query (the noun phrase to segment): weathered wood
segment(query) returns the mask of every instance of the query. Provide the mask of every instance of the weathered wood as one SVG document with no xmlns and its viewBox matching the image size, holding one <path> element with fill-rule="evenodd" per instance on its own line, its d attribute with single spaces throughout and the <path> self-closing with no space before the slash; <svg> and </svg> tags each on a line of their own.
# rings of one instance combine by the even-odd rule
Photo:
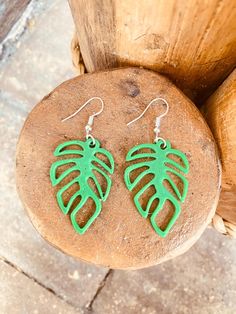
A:
<svg viewBox="0 0 236 314">
<path fill-rule="evenodd" d="M 219 205 L 216 212 L 226 220 L 235 224 L 236 224 L 236 150 L 236 69 L 231 74 L 216 91 L 207 101 L 202 108 L 202 111 L 212 131 L 218 145 L 221 157 L 223 174 L 222 179 L 222 190 Z"/>
<path fill-rule="evenodd" d="M 31 0 L 0 0 L 0 42 L 1 42 L 10 30 L 14 24 L 19 18 L 30 1 Z"/>
<path fill-rule="evenodd" d="M 134 68 L 123 69 L 84 75 L 63 83 L 37 105 L 28 117 L 21 134 L 17 151 L 17 184 L 21 199 L 34 225 L 45 239 L 68 254 L 87 261 L 116 268 L 141 268 L 156 264 L 173 257 L 187 250 L 199 237 L 213 217 L 219 194 L 219 178 L 218 159 L 214 141 L 209 129 L 195 106 L 168 80 L 155 72 Z M 161 106 L 154 106 L 147 112 L 142 120 L 128 128 L 125 124 L 137 116 L 147 105 L 149 101 L 158 96 L 166 98 L 170 105 L 169 113 L 162 122 L 161 136 L 170 140 L 173 146 L 186 153 L 190 162 L 189 191 L 180 216 L 170 234 L 164 239 L 159 238 L 152 228 L 148 220 L 143 219 L 138 213 L 133 202 L 133 195 L 126 189 L 123 179 L 124 170 L 126 166 L 125 157 L 130 148 L 139 143 L 152 142 L 154 138 L 153 132 L 155 116 L 160 114 Z M 69 217 L 62 214 L 56 202 L 56 189 L 51 186 L 49 175 L 50 166 L 55 159 L 53 152 L 58 144 L 69 139 L 84 139 L 88 116 L 94 109 L 88 107 L 76 117 L 62 124 L 61 119 L 72 113 L 87 100 L 95 95 L 102 97 L 105 103 L 105 108 L 102 114 L 96 118 L 93 135 L 99 139 L 104 147 L 113 154 L 115 161 L 115 172 L 112 177 L 113 187 L 100 215 L 95 222 L 83 236 L 76 234 L 71 225 Z M 169 217 L 171 209 L 168 204 L 159 222 L 162 227 L 164 218 Z"/>
<path fill-rule="evenodd" d="M 236 14 L 236 6 L 234 0 L 217 0 L 205 1 L 191 0 L 187 2 L 181 0 L 139 1 L 125 0 L 121 1 L 115 0 L 69 0 L 77 31 L 82 54 L 86 68 L 89 72 L 126 65 L 134 65 L 146 67 L 168 75 L 188 96 L 200 102 L 216 88 L 232 70 L 236 63 L 236 30 L 235 26 Z"/>
<path fill-rule="evenodd" d="M 225 220 L 235 225 L 236 227 L 236 185 L 230 184 L 223 184 L 219 202 L 217 209 L 217 213 Z"/>
<path fill-rule="evenodd" d="M 228 183 L 232 183 L 236 184 L 236 69 L 231 74 L 217 90 L 207 101 L 202 108 L 202 111 L 210 127 L 217 142 L 220 152 L 223 170 L 224 177 L 224 181 Z"/>
</svg>

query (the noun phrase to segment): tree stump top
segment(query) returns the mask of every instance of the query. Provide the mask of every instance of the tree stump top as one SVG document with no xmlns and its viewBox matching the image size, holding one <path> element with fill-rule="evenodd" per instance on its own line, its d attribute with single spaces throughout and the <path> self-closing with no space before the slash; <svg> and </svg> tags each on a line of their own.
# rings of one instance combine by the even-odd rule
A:
<svg viewBox="0 0 236 314">
<path fill-rule="evenodd" d="M 220 174 L 218 156 L 212 135 L 198 110 L 169 80 L 154 72 L 137 68 L 125 68 L 80 76 L 63 83 L 41 101 L 28 116 L 20 136 L 17 149 L 17 185 L 20 196 L 34 226 L 47 241 L 67 254 L 92 263 L 113 268 L 134 269 L 151 266 L 183 253 L 198 239 L 213 217 L 218 199 Z M 169 113 L 162 121 L 160 135 L 171 142 L 173 147 L 182 151 L 187 155 L 190 165 L 190 170 L 187 176 L 189 183 L 189 190 L 180 215 L 173 228 L 166 238 L 160 238 L 154 231 L 149 220 L 141 217 L 134 204 L 132 192 L 128 191 L 124 183 L 123 176 L 126 165 L 125 159 L 127 153 L 134 145 L 153 142 L 155 117 L 163 111 L 162 105 L 153 105 L 141 119 L 127 128 L 127 123 L 139 115 L 146 107 L 149 102 L 156 97 L 164 97 L 170 105 Z M 75 232 L 71 224 L 69 216 L 62 213 L 56 201 L 57 187 L 52 187 L 49 175 L 50 166 L 56 159 L 53 153 L 58 144 L 72 139 L 85 140 L 85 127 L 89 116 L 98 106 L 96 101 L 73 118 L 63 123 L 60 121 L 75 111 L 87 100 L 94 96 L 99 96 L 104 100 L 105 106 L 103 113 L 94 119 L 93 134 L 100 142 L 102 146 L 113 154 L 115 161 L 115 171 L 112 177 L 112 187 L 108 199 L 104 202 L 102 212 L 85 234 L 80 235 Z M 159 219 L 161 219 L 172 210 L 168 207 Z"/>
</svg>

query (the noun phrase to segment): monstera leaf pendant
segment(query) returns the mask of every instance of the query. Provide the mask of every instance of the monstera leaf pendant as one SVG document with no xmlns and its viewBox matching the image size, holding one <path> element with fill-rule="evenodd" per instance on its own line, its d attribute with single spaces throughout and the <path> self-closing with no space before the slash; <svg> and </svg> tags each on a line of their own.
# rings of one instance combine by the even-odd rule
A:
<svg viewBox="0 0 236 314">
<path fill-rule="evenodd" d="M 108 197 L 111 187 L 111 180 L 110 176 L 114 171 L 114 160 L 111 154 L 105 149 L 100 147 L 99 141 L 88 138 L 85 142 L 77 140 L 68 141 L 61 144 L 57 147 L 53 155 L 61 158 L 53 163 L 50 169 L 50 178 L 53 186 L 59 186 L 56 196 L 58 204 L 64 214 L 70 214 L 72 224 L 76 232 L 83 234 L 95 220 L 100 213 L 102 208 L 102 204 Z M 87 206 L 88 200 L 92 200 L 95 210 L 88 220 L 81 227 L 77 221 L 77 216 L 83 208 Z M 77 190 L 71 195 L 70 188 L 75 185 Z M 102 179 L 105 183 L 105 188 L 102 187 L 98 179 Z M 65 201 L 63 195 L 69 195 L 69 200 Z"/>
<path fill-rule="evenodd" d="M 135 163 L 127 167 L 125 171 L 124 178 L 126 185 L 129 190 L 139 190 L 134 197 L 134 202 L 140 214 L 145 218 L 150 217 L 151 224 L 160 237 L 164 237 L 168 234 L 170 230 L 179 216 L 181 211 L 181 203 L 183 203 L 186 197 L 188 189 L 188 182 L 184 175 L 188 173 L 189 169 L 189 164 L 186 155 L 181 151 L 171 148 L 171 145 L 169 141 L 164 142 L 161 138 L 155 144 L 143 144 L 133 147 L 127 154 L 126 160 Z M 174 212 L 164 231 L 157 225 L 156 220 L 157 216 L 163 208 L 167 201 L 170 202 L 174 209 Z M 153 188 L 154 192 L 152 196 L 147 200 L 145 207 L 140 203 L 140 198 L 144 197 L 145 193 L 149 188 Z M 181 191 L 176 181 L 181 184 L 182 188 Z M 138 175 L 134 175 L 136 171 L 138 171 Z M 131 179 L 132 175 L 136 178 Z M 145 181 L 143 186 L 143 181 Z"/>
</svg>

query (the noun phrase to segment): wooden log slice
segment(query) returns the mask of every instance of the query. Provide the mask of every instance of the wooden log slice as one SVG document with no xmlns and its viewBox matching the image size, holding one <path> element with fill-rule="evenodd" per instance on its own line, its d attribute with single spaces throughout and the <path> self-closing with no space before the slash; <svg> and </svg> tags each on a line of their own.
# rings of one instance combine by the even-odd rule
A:
<svg viewBox="0 0 236 314">
<path fill-rule="evenodd" d="M 41 101 L 28 116 L 20 136 L 17 149 L 17 185 L 20 196 L 34 226 L 45 239 L 65 253 L 89 262 L 114 268 L 135 269 L 154 265 L 174 257 L 188 250 L 200 236 L 213 217 L 218 200 L 220 175 L 218 158 L 213 137 L 200 113 L 190 101 L 169 80 L 154 72 L 137 68 L 126 68 L 80 76 L 63 83 Z M 141 217 L 133 203 L 133 194 L 126 188 L 123 178 L 124 171 L 127 165 L 125 161 L 127 152 L 135 145 L 143 143 L 152 143 L 154 139 L 154 125 L 155 117 L 164 111 L 162 105 L 152 106 L 141 120 L 128 127 L 126 124 L 140 114 L 151 100 L 158 96 L 166 99 L 170 106 L 169 114 L 162 120 L 160 135 L 171 142 L 173 147 L 182 151 L 187 155 L 190 165 L 190 171 L 187 177 L 189 181 L 189 190 L 179 218 L 166 238 L 160 238 L 154 231 L 149 220 Z M 57 204 L 56 197 L 57 187 L 52 187 L 49 175 L 50 166 L 56 159 L 53 153 L 58 144 L 71 139 L 85 140 L 85 129 L 89 115 L 98 109 L 99 104 L 95 102 L 71 119 L 63 123 L 60 121 L 75 111 L 86 101 L 93 96 L 100 96 L 105 102 L 104 112 L 94 120 L 93 135 L 101 141 L 102 146 L 113 154 L 115 161 L 115 171 L 111 178 L 113 183 L 108 200 L 104 202 L 101 214 L 84 235 L 77 234 L 72 227 L 69 216 L 62 213 Z M 171 211 L 169 204 L 160 216 L 158 221 L 161 227 Z"/>
</svg>

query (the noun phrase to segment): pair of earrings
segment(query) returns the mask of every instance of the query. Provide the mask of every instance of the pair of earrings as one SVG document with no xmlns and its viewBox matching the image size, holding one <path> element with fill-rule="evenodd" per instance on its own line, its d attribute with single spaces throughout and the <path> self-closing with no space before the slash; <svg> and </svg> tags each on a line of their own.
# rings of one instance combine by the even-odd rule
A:
<svg viewBox="0 0 236 314">
<path fill-rule="evenodd" d="M 153 103 L 160 101 L 166 105 L 166 112 L 156 118 L 155 127 L 154 131 L 155 135 L 154 143 L 147 143 L 138 145 L 130 149 L 126 157 L 126 161 L 133 163 L 126 168 L 124 175 L 124 180 L 127 187 L 130 191 L 138 188 L 144 178 L 151 177 L 151 179 L 141 187 L 134 197 L 134 202 L 137 209 L 144 219 L 150 217 L 150 221 L 154 229 L 159 236 L 164 237 L 168 234 L 181 212 L 181 207 L 180 203 L 183 203 L 186 197 L 188 188 L 188 182 L 184 175 L 188 173 L 189 169 L 189 164 L 186 155 L 181 151 L 171 148 L 170 142 L 159 137 L 161 119 L 168 113 L 169 106 L 165 99 L 161 98 L 155 98 L 148 105 L 142 114 L 127 124 L 128 126 L 140 119 Z M 99 97 L 92 97 L 81 106 L 78 110 L 68 117 L 62 120 L 62 122 L 67 120 L 75 116 L 93 100 L 100 100 L 102 109 L 90 116 L 87 124 L 85 128 L 86 132 L 86 141 L 72 140 L 58 145 L 53 156 L 67 158 L 55 161 L 50 168 L 50 176 L 53 187 L 54 186 L 63 184 L 63 180 L 67 178 L 75 172 L 77 175 L 68 183 L 61 187 L 57 193 L 57 201 L 60 208 L 64 214 L 70 213 L 71 222 L 76 232 L 83 234 L 95 220 L 102 210 L 102 204 L 107 198 L 110 192 L 112 182 L 110 176 L 114 171 L 114 160 L 112 154 L 102 147 L 99 141 L 91 134 L 94 118 L 100 114 L 104 108 L 103 100 Z M 156 218 L 168 200 L 174 208 L 174 213 L 163 231 L 156 223 Z M 95 210 L 93 214 L 82 227 L 76 220 L 77 215 L 90 198 L 95 203 Z M 141 204 L 140 199 L 150 187 L 154 188 L 154 193 L 148 201 L 146 207 Z M 77 188 L 67 203 L 64 200 L 63 195 L 67 193 L 75 183 Z M 99 183 L 98 176 L 102 177 L 106 183 L 105 192 Z M 173 175 L 181 182 L 183 187 L 181 192 L 179 187 L 173 179 Z M 131 179 L 136 170 L 141 171 L 134 179 Z M 63 165 L 67 169 L 58 174 L 59 170 Z M 79 202 L 74 206 L 75 201 L 79 198 Z M 167 188 L 164 182 L 168 184 L 169 188 Z M 154 210 L 150 210 L 154 206 Z"/>
</svg>

